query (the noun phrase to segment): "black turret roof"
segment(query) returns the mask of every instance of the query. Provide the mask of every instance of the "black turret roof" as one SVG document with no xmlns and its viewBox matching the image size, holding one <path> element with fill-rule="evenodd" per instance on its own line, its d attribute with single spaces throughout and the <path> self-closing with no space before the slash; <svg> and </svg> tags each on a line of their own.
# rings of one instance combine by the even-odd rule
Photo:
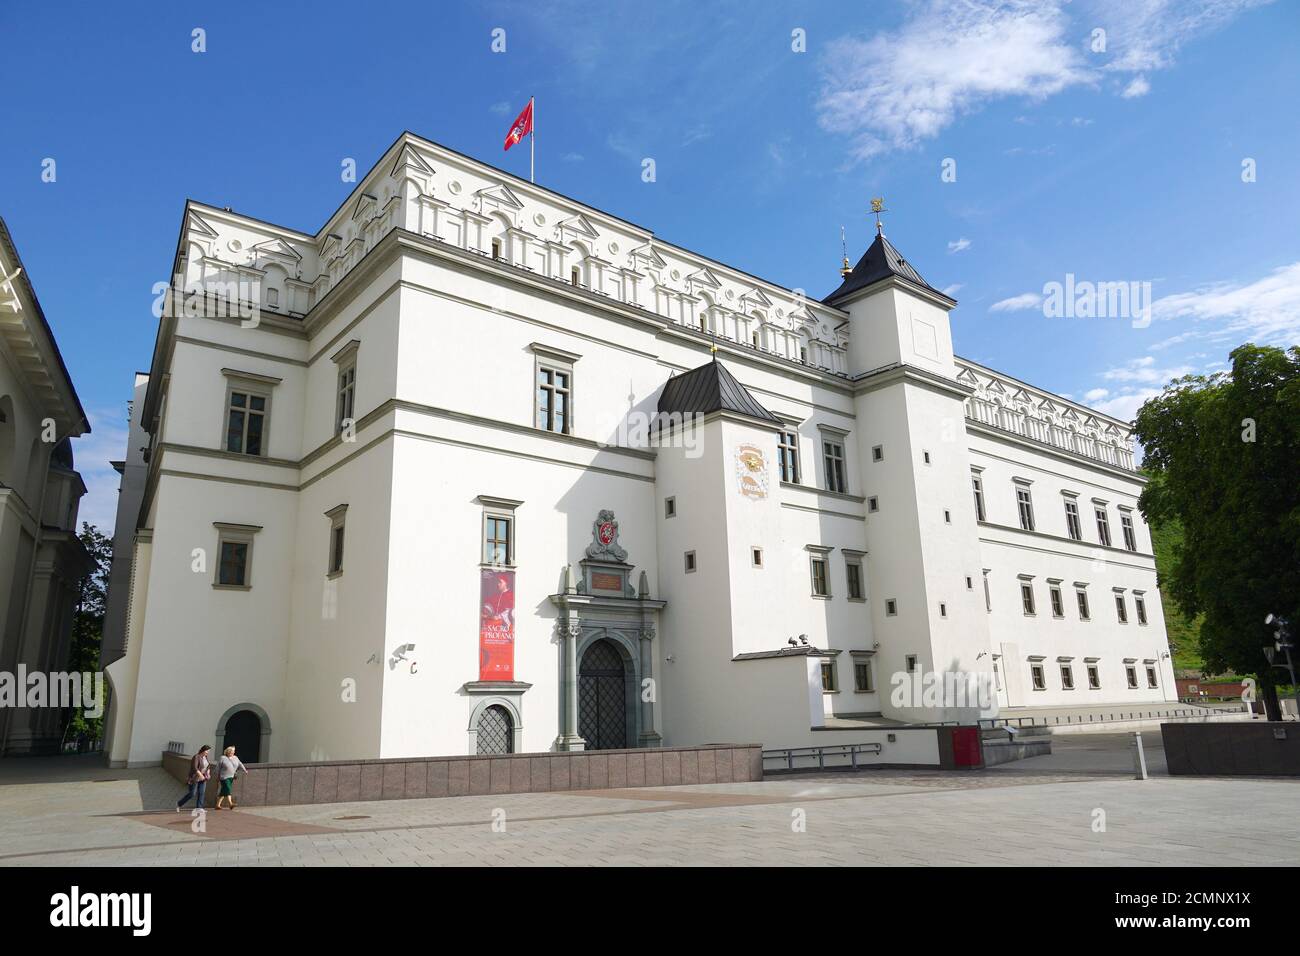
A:
<svg viewBox="0 0 1300 956">
<path fill-rule="evenodd" d="M 658 403 L 659 413 L 706 414 L 721 410 L 727 411 L 775 424 L 780 424 L 780 420 L 758 402 L 748 390 L 715 358 L 709 363 L 672 378 L 666 383 Z"/>
<path fill-rule="evenodd" d="M 825 304 L 833 306 L 851 294 L 889 277 L 895 276 L 955 303 L 952 299 L 930 286 L 911 264 L 905 260 L 895 247 L 886 239 L 883 233 L 879 233 L 875 240 L 838 288 L 823 300 Z"/>
</svg>

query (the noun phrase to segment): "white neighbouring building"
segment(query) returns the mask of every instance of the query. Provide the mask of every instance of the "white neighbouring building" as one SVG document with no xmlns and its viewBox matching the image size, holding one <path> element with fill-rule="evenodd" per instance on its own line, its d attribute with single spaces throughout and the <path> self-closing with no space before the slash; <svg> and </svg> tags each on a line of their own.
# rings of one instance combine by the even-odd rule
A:
<svg viewBox="0 0 1300 956">
<path fill-rule="evenodd" d="M 1127 424 L 953 355 L 948 316 L 956 302 L 931 287 L 882 235 L 822 302 L 660 240 L 652 232 L 408 133 L 400 136 L 317 233 L 304 233 L 194 201 L 186 204 L 172 272 L 176 277 L 147 376 L 138 376 L 124 480 L 112 593 L 110 760 L 153 764 L 167 745 L 236 742 L 246 758 L 281 761 L 757 741 L 769 747 L 880 740 L 870 721 L 973 720 L 979 708 L 890 699 L 893 674 L 980 673 L 996 691 L 992 708 L 1149 703 L 1176 699 L 1149 532 L 1135 506 L 1140 487 Z M 882 761 L 918 761 L 899 744 Z"/>
</svg>

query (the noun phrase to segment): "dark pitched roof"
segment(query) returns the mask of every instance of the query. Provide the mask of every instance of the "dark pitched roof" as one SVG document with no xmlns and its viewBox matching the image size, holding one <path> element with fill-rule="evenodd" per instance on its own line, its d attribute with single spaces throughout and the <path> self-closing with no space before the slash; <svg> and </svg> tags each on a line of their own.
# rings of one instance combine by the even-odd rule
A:
<svg viewBox="0 0 1300 956">
<path fill-rule="evenodd" d="M 840 300 L 857 291 L 889 277 L 895 276 L 951 301 L 955 301 L 929 285 L 910 263 L 905 260 L 894 246 L 880 233 L 839 287 L 822 301 L 826 304 L 834 305 Z"/>
<path fill-rule="evenodd" d="M 774 424 L 780 424 L 780 420 L 757 402 L 749 391 L 742 385 L 714 358 L 711 362 L 668 380 L 659 399 L 658 408 L 659 413 L 706 414 L 721 410 L 728 411 Z"/>
</svg>

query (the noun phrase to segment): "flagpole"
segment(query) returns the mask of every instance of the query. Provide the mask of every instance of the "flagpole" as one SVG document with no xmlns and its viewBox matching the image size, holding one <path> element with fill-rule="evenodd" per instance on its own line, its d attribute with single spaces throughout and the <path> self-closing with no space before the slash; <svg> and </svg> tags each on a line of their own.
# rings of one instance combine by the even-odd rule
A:
<svg viewBox="0 0 1300 956">
<path fill-rule="evenodd" d="M 535 131 L 536 125 L 535 98 L 530 96 L 530 105 L 532 108 L 532 120 L 530 132 L 530 183 L 535 183 Z"/>
</svg>

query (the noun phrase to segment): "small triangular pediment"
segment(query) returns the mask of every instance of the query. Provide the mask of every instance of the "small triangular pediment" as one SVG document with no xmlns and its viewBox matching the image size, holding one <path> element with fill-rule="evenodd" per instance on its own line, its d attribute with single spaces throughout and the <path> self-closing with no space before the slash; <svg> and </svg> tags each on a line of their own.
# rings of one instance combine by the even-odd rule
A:
<svg viewBox="0 0 1300 956">
<path fill-rule="evenodd" d="M 368 193 L 363 193 L 354 205 L 351 218 L 356 221 L 369 217 L 378 206 L 378 197 Z"/>
<path fill-rule="evenodd" d="M 1084 427 L 1095 429 L 1100 427 L 1100 424 L 1096 418 L 1089 414 L 1084 421 Z"/>
<path fill-rule="evenodd" d="M 390 177 L 395 179 L 399 178 L 405 173 L 414 173 L 424 175 L 434 175 L 434 170 L 412 146 L 407 144 L 400 151 L 389 173 Z"/>
<path fill-rule="evenodd" d="M 988 390 L 993 393 L 1004 395 L 1006 394 L 1006 390 L 999 380 L 993 378 L 988 385 Z"/>
<path fill-rule="evenodd" d="M 1020 403 L 1029 404 L 1033 404 L 1033 400 L 1029 394 L 1023 389 L 1017 389 L 1012 396 L 1012 400 Z"/>
<path fill-rule="evenodd" d="M 979 386 L 979 381 L 977 377 L 971 369 L 962 367 L 957 376 L 957 381 L 974 386 Z"/>
<path fill-rule="evenodd" d="M 207 238 L 216 238 L 218 235 L 217 231 L 208 223 L 195 213 L 190 211 L 187 224 L 187 231 L 192 232 Z"/>
<path fill-rule="evenodd" d="M 1073 422 L 1078 422 L 1079 420 L 1077 413 L 1071 408 L 1067 407 L 1061 416 L 1065 420 Z"/>
<path fill-rule="evenodd" d="M 585 215 L 579 214 L 559 222 L 559 229 L 568 233 L 590 239 L 595 239 L 599 237 L 599 232 Z"/>
<path fill-rule="evenodd" d="M 523 203 L 506 184 L 497 184 L 480 190 L 477 194 L 485 205 L 491 203 L 497 206 L 516 210 L 523 209 Z"/>
<path fill-rule="evenodd" d="M 659 255 L 652 242 L 648 242 L 644 245 L 632 250 L 631 255 L 642 260 L 651 268 L 662 269 L 667 267 L 667 262 Z M 656 277 L 656 283 L 660 278 Z"/>
<path fill-rule="evenodd" d="M 741 301 L 748 301 L 764 308 L 770 308 L 773 304 L 771 300 L 763 293 L 761 289 L 755 287 L 745 292 L 741 297 Z"/>
<path fill-rule="evenodd" d="M 329 233 L 326 237 L 322 245 L 321 251 L 320 255 L 322 259 L 329 259 L 335 254 L 341 245 L 342 241 L 342 237 L 333 233 Z"/>
<path fill-rule="evenodd" d="M 721 283 L 717 276 L 711 272 L 708 268 L 703 268 L 687 277 L 690 284 L 701 287 L 716 289 L 721 287 Z"/>
<path fill-rule="evenodd" d="M 256 244 L 252 248 L 252 252 L 257 256 L 263 256 L 287 259 L 294 261 L 301 261 L 301 255 L 290 245 L 284 240 L 277 236 Z"/>
</svg>

